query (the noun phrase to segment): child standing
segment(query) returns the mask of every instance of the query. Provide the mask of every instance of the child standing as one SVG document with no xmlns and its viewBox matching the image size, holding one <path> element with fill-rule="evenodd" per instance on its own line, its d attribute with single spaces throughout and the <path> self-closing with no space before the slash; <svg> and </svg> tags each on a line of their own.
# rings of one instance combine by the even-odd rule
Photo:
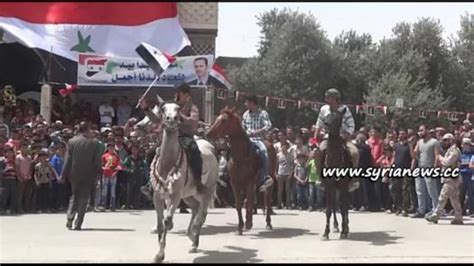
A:
<svg viewBox="0 0 474 266">
<path fill-rule="evenodd" d="M 63 142 L 59 142 L 55 153 L 51 159 L 51 165 L 55 172 L 57 179 L 52 180 L 52 198 L 53 208 L 59 210 L 64 210 L 66 206 L 64 205 L 66 201 L 65 189 L 65 185 L 62 181 L 62 175 L 64 160 L 65 146 Z"/>
<path fill-rule="evenodd" d="M 37 188 L 37 193 L 38 205 L 39 213 L 46 212 L 50 213 L 51 211 L 50 206 L 51 208 L 50 195 L 53 181 L 56 177 L 55 173 L 48 161 L 48 149 L 42 149 L 38 155 L 38 162 L 35 166 L 35 170 L 34 177 Z"/>
<path fill-rule="evenodd" d="M 299 209 L 301 210 L 305 210 L 307 209 L 308 187 L 308 178 L 306 168 L 306 154 L 301 153 L 297 155 L 297 159 L 296 164 L 294 170 L 294 176 L 296 181 L 297 195 L 297 204 Z"/>
<path fill-rule="evenodd" d="M 146 163 L 142 156 L 141 157 L 139 147 L 136 143 L 131 146 L 131 155 L 127 156 L 124 162 L 125 171 L 127 174 L 127 188 L 126 205 L 126 209 L 136 209 L 139 205 L 140 187 L 145 183 Z"/>
<path fill-rule="evenodd" d="M 115 211 L 116 205 L 116 195 L 117 173 L 121 169 L 120 164 L 120 158 L 115 149 L 115 143 L 111 142 L 107 144 L 107 151 L 102 157 L 102 165 L 103 173 L 102 182 L 101 205 L 101 211 L 105 211 L 107 196 L 107 192 L 110 185 L 110 207 L 111 211 Z"/>
<path fill-rule="evenodd" d="M 18 180 L 17 187 L 17 209 L 20 214 L 31 211 L 32 203 L 33 186 L 32 175 L 33 161 L 28 151 L 28 145 L 24 142 L 20 147 L 20 154 L 16 158 L 16 168 Z"/>
<path fill-rule="evenodd" d="M 16 194 L 16 190 L 17 174 L 15 166 L 15 155 L 14 151 L 12 147 L 7 147 L 4 152 L 6 157 L 2 160 L 4 165 L 3 176 L 3 182 L 2 213 L 6 211 L 6 214 L 14 214 L 16 211 L 16 203 L 17 199 Z"/>
<path fill-rule="evenodd" d="M 309 197 L 309 211 L 311 212 L 319 208 L 322 208 L 322 193 L 320 190 L 321 180 L 319 170 L 316 161 L 315 152 L 314 150 L 310 152 L 310 158 L 307 163 L 306 166 L 308 174 Z"/>
</svg>

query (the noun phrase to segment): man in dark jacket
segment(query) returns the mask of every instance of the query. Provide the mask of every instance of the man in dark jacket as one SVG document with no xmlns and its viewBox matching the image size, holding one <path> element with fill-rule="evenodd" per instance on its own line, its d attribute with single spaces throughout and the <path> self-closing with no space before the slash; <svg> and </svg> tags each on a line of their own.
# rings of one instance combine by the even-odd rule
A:
<svg viewBox="0 0 474 266">
<path fill-rule="evenodd" d="M 362 211 L 369 209 L 369 203 L 371 202 L 374 189 L 373 184 L 368 178 L 364 178 L 361 182 L 359 189 L 355 190 L 353 193 L 353 199 L 354 207 Z M 370 146 L 366 142 L 366 136 L 362 133 L 358 133 L 356 137 L 356 146 L 358 150 L 359 154 L 359 168 L 366 169 L 372 166 L 371 154 L 371 150 Z"/>
<path fill-rule="evenodd" d="M 66 227 L 72 230 L 72 224 L 77 213 L 77 218 L 75 223 L 74 230 L 81 230 L 82 225 L 88 201 L 91 191 L 91 187 L 95 181 L 97 176 L 101 173 L 101 159 L 98 142 L 91 138 L 89 125 L 82 121 L 79 126 L 78 136 L 74 137 L 69 141 L 64 165 L 63 176 L 63 180 L 66 179 L 70 182 L 72 191 L 67 212 L 67 222 Z"/>
</svg>

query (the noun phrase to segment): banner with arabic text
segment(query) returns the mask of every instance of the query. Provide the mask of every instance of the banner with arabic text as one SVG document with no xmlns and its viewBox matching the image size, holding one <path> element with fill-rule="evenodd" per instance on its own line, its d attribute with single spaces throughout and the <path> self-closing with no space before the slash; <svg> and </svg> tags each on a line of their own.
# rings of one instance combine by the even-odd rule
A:
<svg viewBox="0 0 474 266">
<path fill-rule="evenodd" d="M 155 74 L 141 58 L 126 58 L 103 56 L 91 54 L 80 54 L 78 64 L 78 75 L 77 84 L 80 86 L 148 86 L 156 78 Z M 155 84 L 163 86 L 172 86 L 186 82 L 193 85 L 197 79 L 197 75 L 204 75 L 208 74 L 212 67 L 214 58 L 213 55 L 201 55 L 195 56 L 176 57 L 176 61 L 167 68 L 161 75 Z"/>
</svg>

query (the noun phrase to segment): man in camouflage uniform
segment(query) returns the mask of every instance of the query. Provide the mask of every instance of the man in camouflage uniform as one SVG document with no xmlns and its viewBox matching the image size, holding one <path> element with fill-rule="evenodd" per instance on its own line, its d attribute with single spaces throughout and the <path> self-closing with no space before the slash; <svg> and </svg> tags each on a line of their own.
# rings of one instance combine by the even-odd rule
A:
<svg viewBox="0 0 474 266">
<path fill-rule="evenodd" d="M 331 88 L 325 92 L 325 99 L 327 104 L 321 107 L 318 118 L 316 124 L 316 129 L 314 134 L 314 138 L 318 138 L 321 130 L 328 127 L 329 118 L 333 112 L 337 111 L 342 112 L 345 110 L 342 120 L 341 129 L 341 136 L 346 142 L 346 146 L 350 153 L 352 161 L 352 167 L 357 167 L 359 160 L 359 155 L 357 147 L 351 142 L 355 129 L 355 124 L 354 119 L 351 112 L 347 106 L 340 103 L 341 95 L 339 91 L 335 88 Z M 351 192 L 355 190 L 359 187 L 359 180 L 352 178 L 349 187 L 349 191 Z M 319 148 L 322 152 L 327 149 L 327 140 L 323 140 L 320 144 Z"/>
<path fill-rule="evenodd" d="M 442 189 L 440 193 L 438 205 L 431 215 L 427 216 L 425 219 L 436 224 L 449 198 L 455 212 L 455 219 L 450 224 L 463 224 L 462 213 L 459 196 L 459 190 L 461 181 L 461 177 L 459 176 L 454 178 L 449 177 L 447 178 L 442 178 L 443 185 Z M 456 144 L 454 136 L 449 133 L 444 135 L 442 139 L 444 148 L 447 150 L 444 156 L 440 156 L 440 161 L 442 165 L 443 169 L 450 168 L 454 169 L 460 166 L 459 164 L 461 153 L 459 149 Z"/>
</svg>

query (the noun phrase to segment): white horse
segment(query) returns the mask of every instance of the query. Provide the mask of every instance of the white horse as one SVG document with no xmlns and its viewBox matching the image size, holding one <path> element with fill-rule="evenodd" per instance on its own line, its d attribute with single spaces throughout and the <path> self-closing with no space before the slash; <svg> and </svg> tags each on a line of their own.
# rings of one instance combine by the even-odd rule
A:
<svg viewBox="0 0 474 266">
<path fill-rule="evenodd" d="M 179 105 L 172 103 L 164 103 L 157 109 L 158 117 L 151 118 L 152 121 L 162 121 L 163 125 L 163 137 L 160 150 L 161 157 L 155 156 L 151 166 L 151 175 L 154 191 L 153 200 L 157 216 L 157 226 L 159 245 L 159 251 L 153 260 L 157 263 L 164 261 L 165 255 L 166 237 L 167 231 L 173 229 L 173 215 L 179 204 L 182 198 L 192 211 L 191 219 L 188 227 L 187 234 L 192 243 L 191 253 L 197 252 L 199 241 L 200 231 L 205 221 L 207 214 L 207 210 L 214 196 L 218 175 L 218 163 L 215 154 L 214 147 L 207 141 L 203 139 L 198 139 L 197 144 L 201 153 L 203 165 L 201 182 L 204 184 L 202 191 L 198 191 L 194 178 L 184 151 L 178 141 Z"/>
</svg>

